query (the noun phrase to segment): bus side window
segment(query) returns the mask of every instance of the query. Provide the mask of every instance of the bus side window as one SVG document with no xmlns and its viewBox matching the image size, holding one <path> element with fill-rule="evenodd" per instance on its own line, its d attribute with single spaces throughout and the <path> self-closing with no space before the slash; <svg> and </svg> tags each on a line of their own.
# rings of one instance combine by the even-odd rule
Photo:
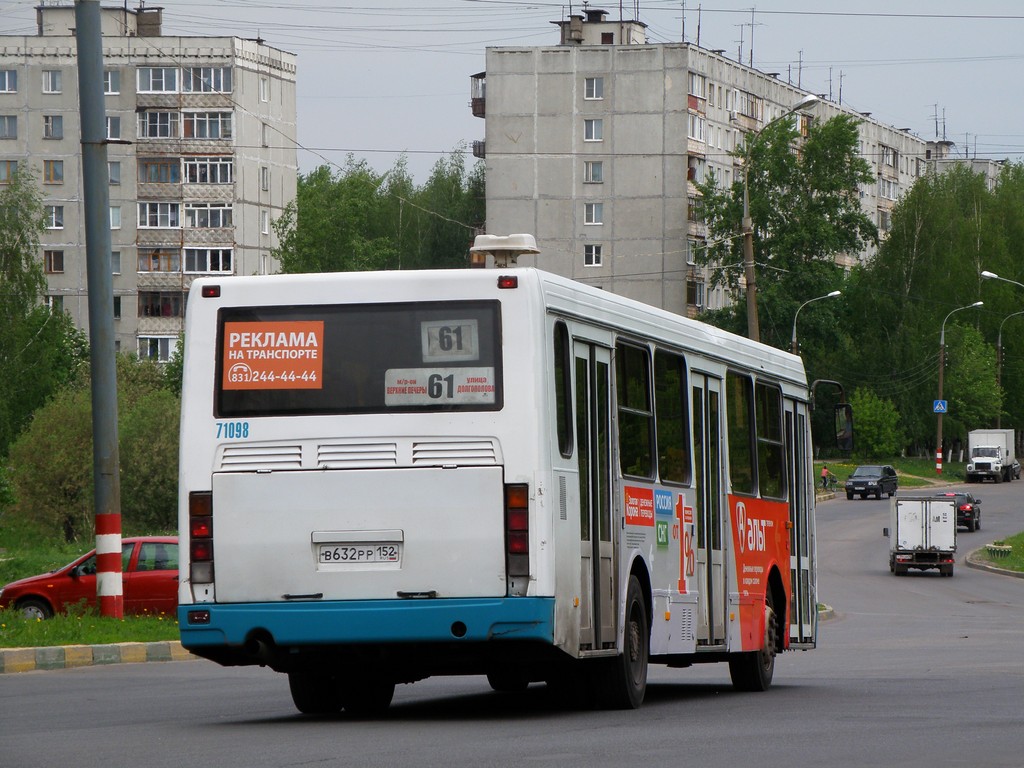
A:
<svg viewBox="0 0 1024 768">
<path fill-rule="evenodd" d="M 785 459 L 782 428 L 782 393 L 777 387 L 769 386 L 759 382 L 756 386 L 756 417 L 758 474 L 760 492 L 762 496 L 780 499 L 786 498 Z"/>
<path fill-rule="evenodd" d="M 616 379 L 617 389 L 620 466 L 622 474 L 652 479 L 654 467 L 652 449 L 653 435 L 653 417 L 650 392 L 650 357 L 647 349 L 619 343 L 616 350 Z"/>
<path fill-rule="evenodd" d="M 727 375 L 727 398 L 726 403 L 728 438 L 729 474 L 733 493 L 754 495 L 756 491 L 754 467 L 754 419 L 752 382 L 749 376 L 729 371 Z"/>
<path fill-rule="evenodd" d="M 571 457 L 573 452 L 570 361 L 570 346 L 567 328 L 564 322 L 558 321 L 554 327 L 554 371 L 556 423 L 556 431 L 559 450 L 562 456 L 566 458 Z"/>
<path fill-rule="evenodd" d="M 663 482 L 686 483 L 690 480 L 690 435 L 688 417 L 685 359 L 680 355 L 656 349 L 654 360 L 655 426 L 657 444 L 659 477 Z"/>
</svg>

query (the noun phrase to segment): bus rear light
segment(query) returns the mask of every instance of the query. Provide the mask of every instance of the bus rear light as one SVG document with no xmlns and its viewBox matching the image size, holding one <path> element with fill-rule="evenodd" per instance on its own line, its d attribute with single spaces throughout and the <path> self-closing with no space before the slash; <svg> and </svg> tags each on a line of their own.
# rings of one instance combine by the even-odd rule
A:
<svg viewBox="0 0 1024 768">
<path fill-rule="evenodd" d="M 189 527 L 190 579 L 193 584 L 213 584 L 214 557 L 212 531 L 213 517 L 212 491 L 194 491 L 189 493 Z"/>
<path fill-rule="evenodd" d="M 507 563 L 508 575 L 512 577 L 529 576 L 530 572 L 529 541 L 529 487 L 525 484 L 510 484 L 505 486 L 505 508 Z"/>
<path fill-rule="evenodd" d="M 498 277 L 497 286 L 500 289 L 514 289 L 518 287 L 518 277 L 516 276 L 503 275 Z"/>
<path fill-rule="evenodd" d="M 204 285 L 201 290 L 201 294 L 203 298 L 219 298 L 221 294 L 221 287 L 218 285 Z"/>
<path fill-rule="evenodd" d="M 203 538 L 210 538 L 212 535 L 212 517 L 208 516 L 190 518 L 190 536 L 192 539 Z"/>
<path fill-rule="evenodd" d="M 192 540 L 190 548 L 190 559 L 195 562 L 202 561 L 211 561 L 213 556 L 212 542 L 208 540 Z"/>
</svg>

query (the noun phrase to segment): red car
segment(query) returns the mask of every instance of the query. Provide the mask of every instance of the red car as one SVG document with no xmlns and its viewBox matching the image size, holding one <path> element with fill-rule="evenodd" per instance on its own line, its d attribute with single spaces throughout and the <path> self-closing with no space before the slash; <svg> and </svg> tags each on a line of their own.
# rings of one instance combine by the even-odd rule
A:
<svg viewBox="0 0 1024 768">
<path fill-rule="evenodd" d="M 178 538 L 172 535 L 122 538 L 123 608 L 125 613 L 175 614 L 177 606 L 178 566 Z M 95 550 L 52 572 L 15 581 L 0 589 L 0 609 L 14 607 L 30 618 L 49 618 L 84 600 L 87 606 L 97 608 L 96 559 Z"/>
</svg>

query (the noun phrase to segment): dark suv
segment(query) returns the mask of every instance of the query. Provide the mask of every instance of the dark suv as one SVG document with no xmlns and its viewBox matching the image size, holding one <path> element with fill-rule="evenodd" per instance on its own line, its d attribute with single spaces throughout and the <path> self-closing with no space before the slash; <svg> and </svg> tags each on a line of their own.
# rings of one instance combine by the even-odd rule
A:
<svg viewBox="0 0 1024 768">
<path fill-rule="evenodd" d="M 895 469 L 888 465 L 864 465 L 856 468 L 846 481 L 845 488 L 847 499 L 853 499 L 854 495 L 859 495 L 864 500 L 870 495 L 875 495 L 879 500 L 885 492 L 890 498 L 896 493 L 898 486 L 898 479 Z"/>
<path fill-rule="evenodd" d="M 944 492 L 937 495 L 955 498 L 957 526 L 964 527 L 969 531 L 976 531 L 980 529 L 981 500 L 970 493 L 964 492 Z"/>
</svg>

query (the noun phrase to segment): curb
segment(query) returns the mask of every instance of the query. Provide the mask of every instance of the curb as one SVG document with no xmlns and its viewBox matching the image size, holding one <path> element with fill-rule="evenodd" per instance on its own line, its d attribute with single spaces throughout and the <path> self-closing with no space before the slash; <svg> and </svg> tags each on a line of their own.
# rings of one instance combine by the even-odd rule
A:
<svg viewBox="0 0 1024 768">
<path fill-rule="evenodd" d="M 150 643 L 132 642 L 90 646 L 86 645 L 58 646 L 31 648 L 0 648 L 0 674 L 124 663 L 131 663 L 194 660 L 198 658 L 184 649 L 179 641 L 163 641 Z"/>
<path fill-rule="evenodd" d="M 1024 572 L 1005 569 L 997 566 L 988 561 L 976 557 L 985 547 L 969 552 L 965 559 L 965 564 L 969 567 L 976 569 L 1018 578 L 1024 578 Z"/>
</svg>

